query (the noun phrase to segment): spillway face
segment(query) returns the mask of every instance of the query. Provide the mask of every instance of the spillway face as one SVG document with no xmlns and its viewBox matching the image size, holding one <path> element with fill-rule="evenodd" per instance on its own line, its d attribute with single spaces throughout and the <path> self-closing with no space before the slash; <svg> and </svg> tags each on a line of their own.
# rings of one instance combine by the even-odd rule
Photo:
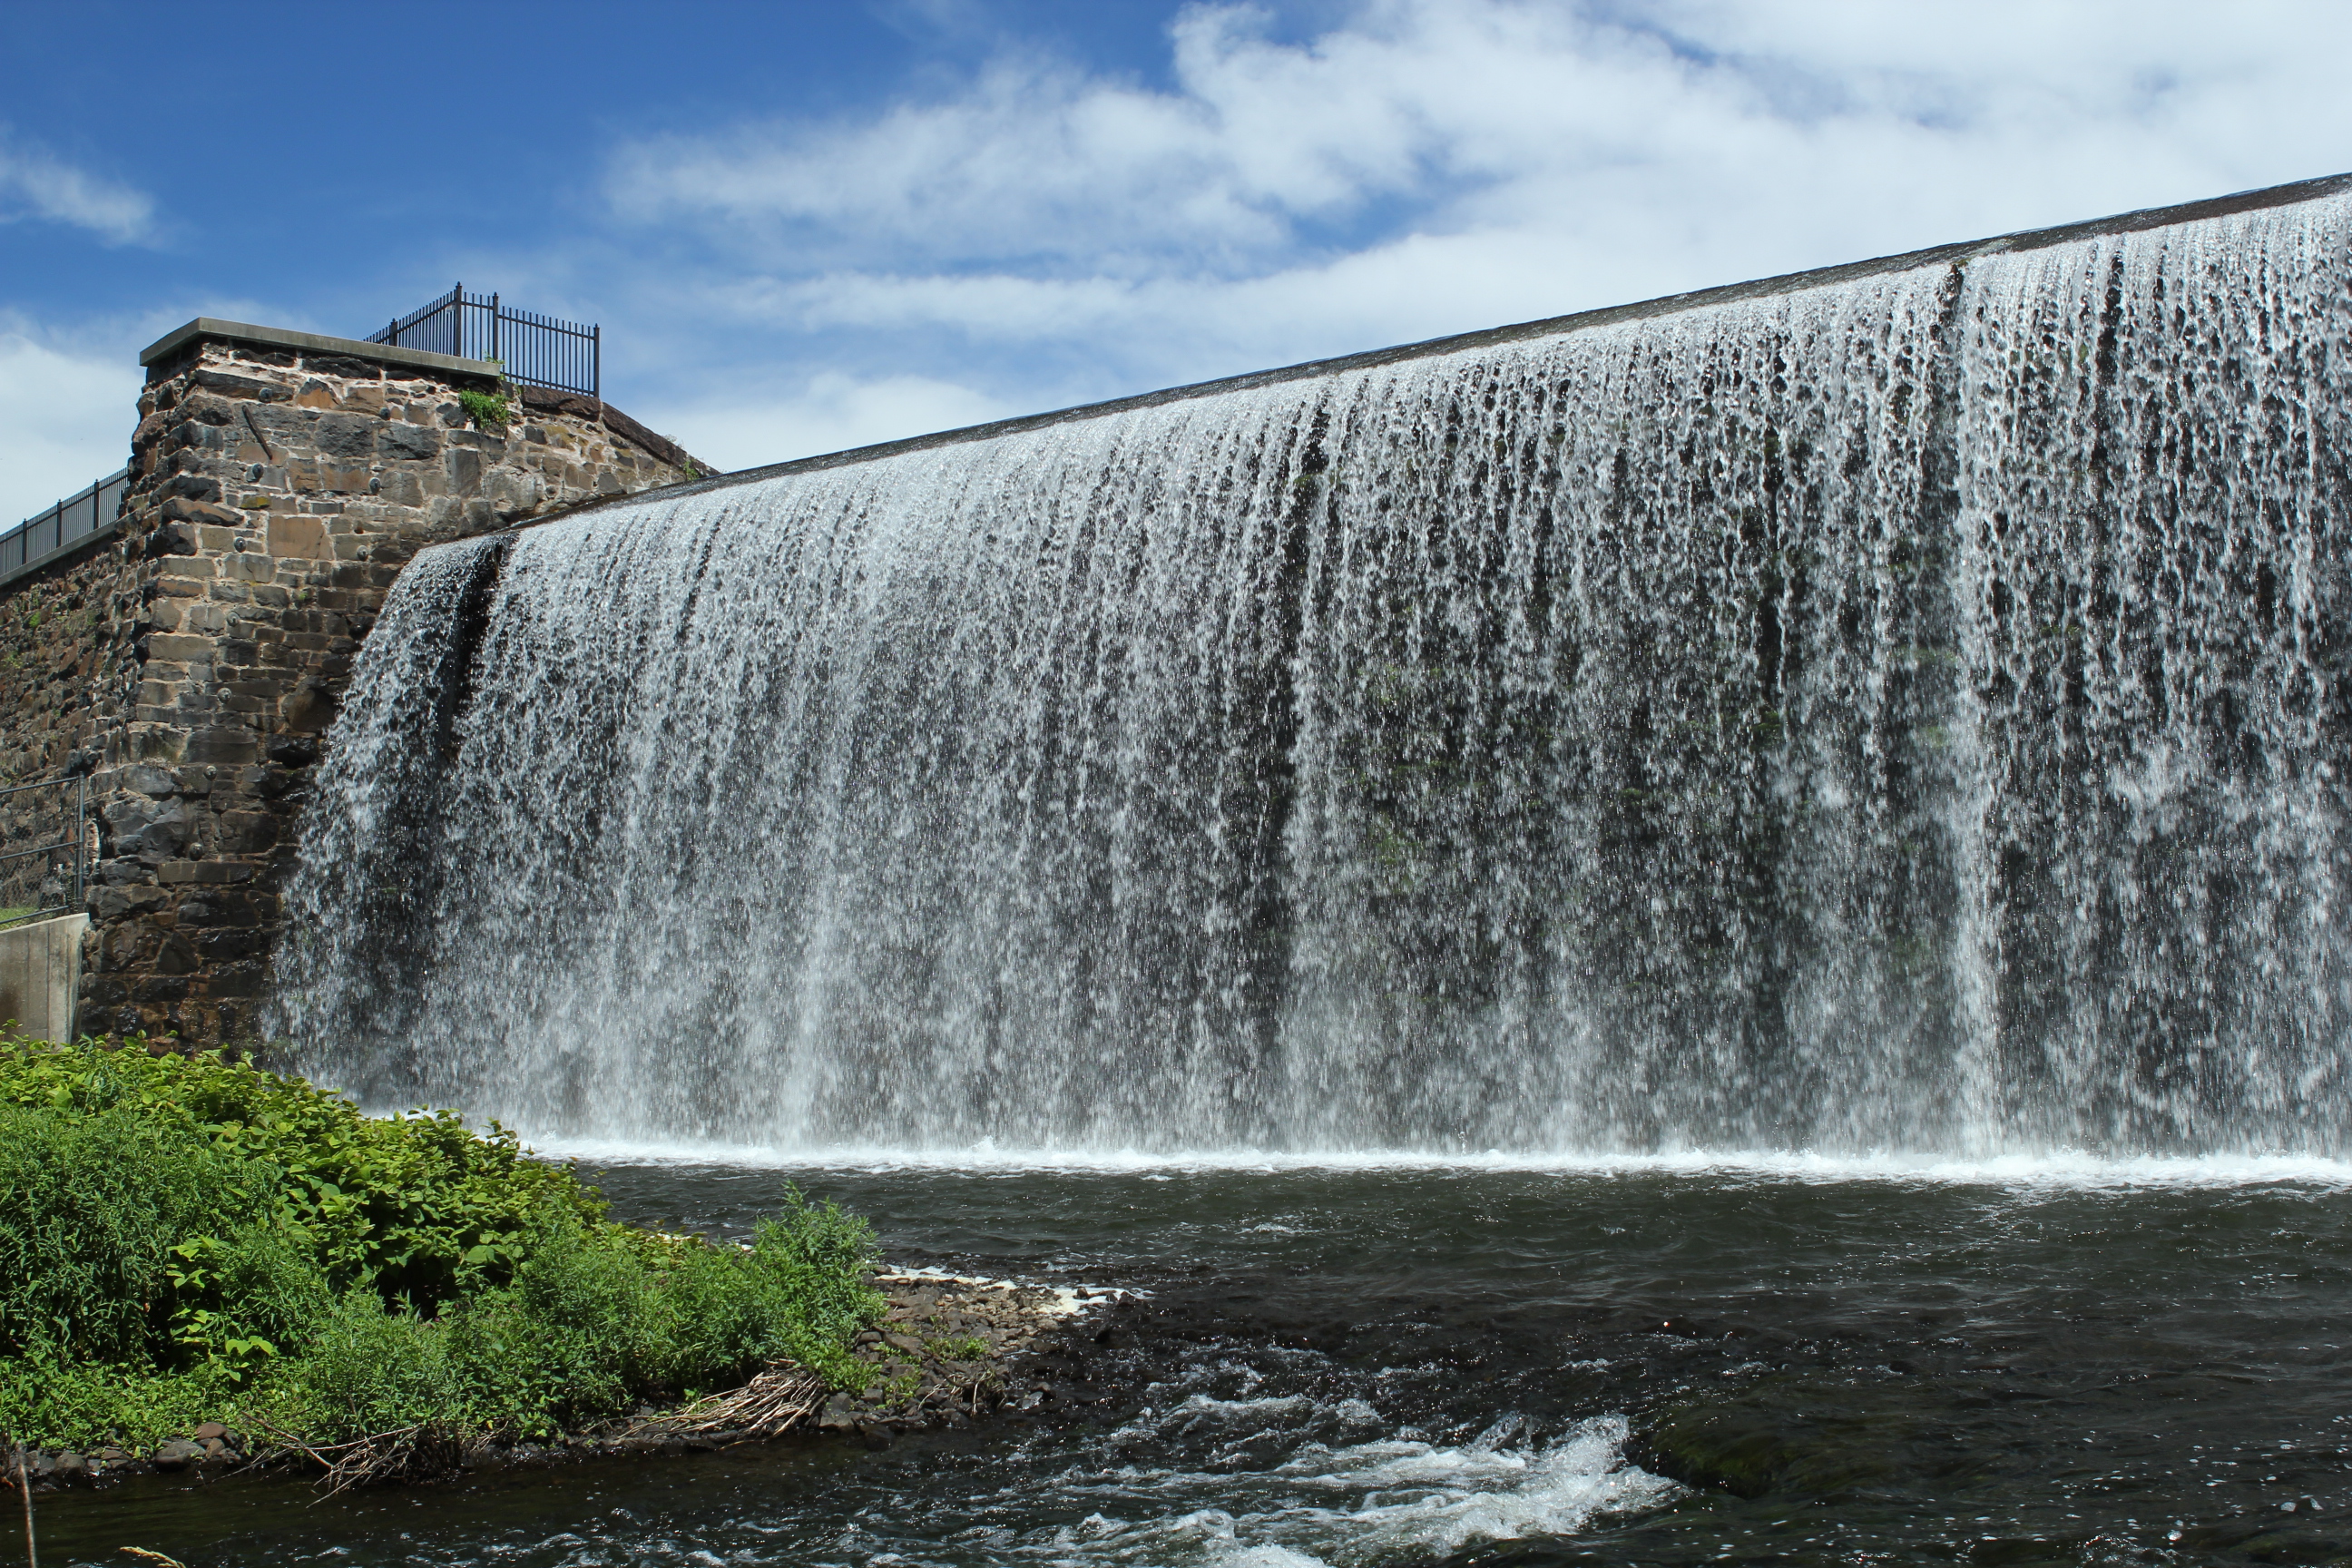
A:
<svg viewBox="0 0 2352 1568">
<path fill-rule="evenodd" d="M 1478 1150 L 2341 1150 L 2352 1017 L 2345 958 L 2350 208 L 2331 200 L 1894 275 L 1141 409 L 598 512 L 418 557 L 369 639 L 308 820 L 277 1005 L 313 1070 L 386 1102 L 433 1100 L 568 1135 L 827 1145 Z"/>
</svg>

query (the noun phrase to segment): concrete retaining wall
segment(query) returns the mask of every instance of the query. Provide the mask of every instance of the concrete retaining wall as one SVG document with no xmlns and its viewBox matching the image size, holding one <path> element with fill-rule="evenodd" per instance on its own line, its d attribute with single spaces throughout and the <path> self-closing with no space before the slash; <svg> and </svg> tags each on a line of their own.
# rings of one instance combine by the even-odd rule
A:
<svg viewBox="0 0 2352 1568">
<path fill-rule="evenodd" d="M 12 1021 L 17 1032 L 41 1039 L 67 1041 L 74 1037 L 83 937 L 90 923 L 87 914 L 73 914 L 0 930 L 0 1021 Z"/>
</svg>

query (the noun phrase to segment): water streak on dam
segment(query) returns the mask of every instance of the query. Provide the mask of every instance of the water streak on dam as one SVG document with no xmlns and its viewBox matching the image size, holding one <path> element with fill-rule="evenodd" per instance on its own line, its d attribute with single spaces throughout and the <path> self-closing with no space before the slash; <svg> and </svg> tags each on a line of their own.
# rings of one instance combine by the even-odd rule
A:
<svg viewBox="0 0 2352 1568">
<path fill-rule="evenodd" d="M 927 1147 L 1419 1149 L 2345 1150 L 2352 1091 L 2352 976 L 2347 962 L 2352 196 L 2318 198 L 1855 272 L 1457 348 L 1355 363 L 632 501 L 419 556 L 368 641 L 310 814 L 276 1005 L 312 1070 L 389 1103 L 430 1100 L 574 1136 Z"/>
</svg>

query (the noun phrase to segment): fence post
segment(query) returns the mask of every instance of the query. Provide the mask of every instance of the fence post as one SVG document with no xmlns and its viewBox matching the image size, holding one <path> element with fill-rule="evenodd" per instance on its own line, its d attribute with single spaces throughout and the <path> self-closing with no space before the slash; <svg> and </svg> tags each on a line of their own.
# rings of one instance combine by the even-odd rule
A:
<svg viewBox="0 0 2352 1568">
<path fill-rule="evenodd" d="M 592 361 L 591 396 L 601 403 L 601 322 L 591 326 Z"/>
</svg>

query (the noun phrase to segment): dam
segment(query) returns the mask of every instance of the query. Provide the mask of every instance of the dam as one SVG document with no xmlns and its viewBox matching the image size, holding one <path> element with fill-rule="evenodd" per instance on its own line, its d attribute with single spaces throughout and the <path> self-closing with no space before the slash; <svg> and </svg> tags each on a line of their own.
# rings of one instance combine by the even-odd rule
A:
<svg viewBox="0 0 2352 1568">
<path fill-rule="evenodd" d="M 269 1018 L 310 1072 L 382 1104 L 454 1103 L 551 1138 L 784 1149 L 1632 1154 L 1689 1151 L 2343 1154 L 2352 1055 L 2345 900 L 2352 195 L 2339 180 L 1387 352 L 670 489 L 425 552 L 402 574 L 361 654 L 305 817 Z"/>
</svg>

